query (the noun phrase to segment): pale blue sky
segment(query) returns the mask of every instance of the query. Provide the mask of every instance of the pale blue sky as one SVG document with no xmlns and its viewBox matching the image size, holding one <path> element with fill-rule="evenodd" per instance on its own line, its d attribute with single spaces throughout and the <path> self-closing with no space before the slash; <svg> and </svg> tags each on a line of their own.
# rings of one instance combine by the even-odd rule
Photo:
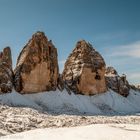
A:
<svg viewBox="0 0 140 140">
<path fill-rule="evenodd" d="M 39 30 L 44 31 L 47 36 L 53 41 L 58 50 L 60 69 L 62 71 L 64 62 L 68 56 L 75 46 L 76 42 L 81 39 L 84 39 L 92 43 L 95 48 L 102 54 L 105 60 L 107 65 L 112 65 L 117 69 L 119 73 L 126 73 L 128 78 L 131 83 L 140 83 L 140 0 L 0 0 L 0 51 L 6 46 L 10 46 L 12 50 L 14 66 L 19 53 L 23 47 L 28 41 L 31 38 L 32 34 Z"/>
</svg>

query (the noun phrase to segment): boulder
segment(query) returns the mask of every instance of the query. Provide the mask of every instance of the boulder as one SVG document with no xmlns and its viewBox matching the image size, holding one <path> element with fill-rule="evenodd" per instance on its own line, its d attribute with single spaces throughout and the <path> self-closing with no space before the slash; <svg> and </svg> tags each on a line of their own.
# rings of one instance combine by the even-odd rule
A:
<svg viewBox="0 0 140 140">
<path fill-rule="evenodd" d="M 105 64 L 104 60 L 100 54 L 93 48 L 91 44 L 86 42 L 85 40 L 80 40 L 82 41 L 78 41 L 75 48 L 69 56 L 65 64 L 63 74 L 62 72 L 62 76 L 64 83 L 65 86 L 66 84 L 69 88 L 71 90 L 75 93 L 77 94 L 92 95 L 102 93 L 106 91 L 107 90 L 105 80 L 105 76 L 104 78 L 105 72 Z"/>
<path fill-rule="evenodd" d="M 119 76 L 116 70 L 112 67 L 107 67 L 105 72 L 105 76 L 107 87 L 118 93 L 123 96 L 126 97 L 128 96 L 130 88 L 130 86 L 127 80 L 126 81 L 126 76 L 124 74 L 121 76 Z"/>
<path fill-rule="evenodd" d="M 13 85 L 13 78 L 12 63 L 11 51 L 10 47 L 6 47 L 6 49 L 5 47 L 1 53 L 0 51 L 0 94 L 5 93 L 10 93 L 12 91 Z"/>
<path fill-rule="evenodd" d="M 38 32 L 40 31 L 36 32 L 25 46 L 21 52 L 18 58 L 16 67 L 14 71 L 15 77 L 14 82 L 16 91 L 20 92 L 21 93 L 35 93 L 45 91 L 56 90 L 57 86 L 57 82 L 59 74 L 58 64 L 57 55 L 57 50 L 50 39 L 50 42 L 43 32 Z"/>
</svg>

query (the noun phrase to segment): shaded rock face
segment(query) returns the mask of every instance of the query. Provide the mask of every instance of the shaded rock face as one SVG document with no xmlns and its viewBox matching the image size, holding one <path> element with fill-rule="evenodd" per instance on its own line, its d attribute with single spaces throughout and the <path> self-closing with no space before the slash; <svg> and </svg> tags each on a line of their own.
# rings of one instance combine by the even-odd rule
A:
<svg viewBox="0 0 140 140">
<path fill-rule="evenodd" d="M 12 64 L 11 51 L 10 47 L 7 47 L 3 49 L 3 52 L 0 52 L 0 93 L 10 93 L 12 91 L 13 85 L 13 77 Z"/>
<path fill-rule="evenodd" d="M 136 88 L 140 90 L 140 84 L 135 86 L 137 87 Z"/>
<path fill-rule="evenodd" d="M 60 91 L 63 91 L 65 87 L 64 84 L 64 80 L 63 82 L 62 75 L 60 73 L 59 75 L 57 83 L 57 86 Z"/>
<path fill-rule="evenodd" d="M 64 81 L 64 84 L 68 86 L 73 92 L 79 94 L 92 95 L 105 92 L 107 89 L 106 87 L 104 73 L 105 75 L 105 64 L 104 60 L 100 54 L 92 47 L 92 45 L 83 40 L 78 42 L 77 41 L 76 47 L 72 52 L 68 58 L 65 64 L 63 74 L 62 72 L 62 77 Z"/>
<path fill-rule="evenodd" d="M 27 44 L 23 49 L 20 54 L 18 58 L 16 68 L 14 72 L 15 76 L 15 90 L 21 93 L 33 93 L 45 91 L 56 90 L 57 85 L 58 73 L 59 73 L 58 66 L 57 54 L 57 50 L 52 43 L 52 41 L 49 41 L 43 32 L 38 32 L 34 34 Z"/>
<path fill-rule="evenodd" d="M 130 88 L 128 81 L 127 82 L 126 77 L 125 75 L 119 76 L 116 70 L 112 67 L 107 67 L 106 70 L 105 75 L 107 87 L 118 93 L 123 96 L 126 97 L 128 96 Z"/>
</svg>

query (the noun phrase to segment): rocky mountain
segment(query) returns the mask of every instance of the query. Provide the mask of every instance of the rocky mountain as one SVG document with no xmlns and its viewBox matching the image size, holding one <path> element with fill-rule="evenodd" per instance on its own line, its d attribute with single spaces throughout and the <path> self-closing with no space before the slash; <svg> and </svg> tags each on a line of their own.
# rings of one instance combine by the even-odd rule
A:
<svg viewBox="0 0 140 140">
<path fill-rule="evenodd" d="M 36 32 L 25 46 L 21 52 L 18 58 L 16 67 L 14 71 L 15 77 L 14 82 L 16 91 L 20 92 L 21 93 L 35 93 L 45 91 L 56 90 L 57 86 L 57 81 L 59 73 L 57 55 L 57 50 L 50 39 L 50 42 L 43 32 Z"/>
<path fill-rule="evenodd" d="M 61 92 L 66 89 L 69 94 L 73 93 L 76 94 L 89 95 L 93 95 L 97 94 L 104 93 L 110 89 L 123 96 L 127 97 L 131 89 L 139 91 L 139 87 L 134 86 L 129 84 L 127 80 L 125 75 L 120 76 L 117 72 L 113 67 L 107 67 L 103 58 L 92 46 L 92 45 L 84 40 L 78 41 L 74 49 L 67 59 L 65 64 L 64 69 L 62 74 L 59 73 L 57 50 L 53 44 L 52 41 L 47 38 L 43 32 L 39 31 L 35 33 L 22 50 L 18 58 L 16 67 L 13 74 L 12 65 L 11 51 L 9 47 L 5 48 L 0 54 L 0 93 L 8 93 L 12 91 L 14 85 L 15 90 L 21 94 L 32 93 L 36 93 L 46 91 L 54 91 L 58 88 Z"/>
<path fill-rule="evenodd" d="M 13 77 L 12 64 L 11 51 L 10 47 L 6 47 L 6 49 L 5 47 L 1 53 L 0 51 L 0 93 L 8 93 L 12 91 L 13 85 Z"/>
<path fill-rule="evenodd" d="M 107 85 L 107 87 L 118 93 L 123 96 L 127 97 L 129 93 L 130 87 L 130 86 L 127 80 L 126 81 L 126 77 L 125 75 L 119 76 L 116 70 L 112 67 L 107 67 L 105 73 L 105 77 Z"/>
<path fill-rule="evenodd" d="M 66 127 L 99 123 L 120 123 L 129 123 L 138 124 L 140 121 L 139 115 L 140 109 L 140 86 L 137 87 L 129 84 L 125 75 L 120 76 L 113 67 L 107 67 L 103 58 L 92 46 L 92 45 L 84 40 L 78 41 L 74 49 L 67 59 L 62 74 L 59 73 L 57 51 L 51 40 L 48 39 L 43 32 L 36 32 L 21 51 L 18 58 L 16 67 L 13 73 L 12 64 L 11 51 L 9 47 L 6 47 L 0 54 L 0 130 L 0 137 L 6 135 L 38 128 L 55 127 Z M 1 93 L 11 93 L 9 94 L 3 94 Z"/>
<path fill-rule="evenodd" d="M 106 91 L 107 91 L 104 74 L 105 76 L 105 62 L 101 55 L 93 48 L 91 44 L 86 42 L 85 40 L 80 40 L 82 41 L 78 41 L 75 48 L 70 55 L 67 60 L 65 64 L 63 74 L 62 72 L 62 77 L 64 81 L 64 82 L 74 93 L 79 94 L 92 95 L 102 93 Z"/>
</svg>

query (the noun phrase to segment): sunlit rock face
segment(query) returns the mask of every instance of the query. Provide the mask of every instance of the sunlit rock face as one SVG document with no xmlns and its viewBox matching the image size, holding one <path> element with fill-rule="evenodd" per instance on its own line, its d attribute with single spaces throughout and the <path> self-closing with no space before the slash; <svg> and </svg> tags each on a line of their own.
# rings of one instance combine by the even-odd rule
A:
<svg viewBox="0 0 140 140">
<path fill-rule="evenodd" d="M 5 47 L 1 53 L 0 51 L 0 94 L 5 93 L 10 93 L 12 91 L 13 85 L 13 78 L 12 63 L 11 51 L 10 47 L 6 47 L 6 49 Z"/>
<path fill-rule="evenodd" d="M 58 64 L 57 55 L 57 50 L 50 39 L 50 42 L 43 32 L 36 32 L 25 46 L 21 52 L 18 58 L 16 67 L 14 71 L 15 77 L 15 81 L 14 79 L 15 85 L 16 92 L 17 91 L 21 93 L 35 93 L 45 91 L 56 90 L 57 86 L 57 81 L 59 74 Z"/>
<path fill-rule="evenodd" d="M 125 75 L 119 76 L 116 70 L 112 67 L 107 67 L 105 72 L 105 76 L 107 87 L 118 93 L 123 96 L 126 97 L 128 96 L 130 88 L 130 86 L 127 80 L 126 81 L 126 77 Z"/>
<path fill-rule="evenodd" d="M 92 95 L 102 93 L 106 91 L 107 90 L 105 80 L 105 76 L 104 78 L 105 72 L 105 64 L 104 60 L 100 54 L 93 48 L 91 44 L 86 42 L 85 40 L 80 40 L 82 41 L 78 41 L 75 48 L 70 55 L 67 60 L 65 64 L 63 74 L 62 72 L 62 77 L 65 84 L 66 85 L 75 93 L 77 94 Z"/>
</svg>

